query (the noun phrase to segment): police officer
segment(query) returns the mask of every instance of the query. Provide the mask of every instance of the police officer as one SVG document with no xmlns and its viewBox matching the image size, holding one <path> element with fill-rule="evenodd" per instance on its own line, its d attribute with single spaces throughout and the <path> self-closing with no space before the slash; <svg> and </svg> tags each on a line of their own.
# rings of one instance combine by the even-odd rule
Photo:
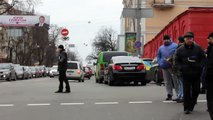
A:
<svg viewBox="0 0 213 120">
<path fill-rule="evenodd" d="M 59 80 L 59 87 L 58 91 L 54 92 L 57 93 L 62 93 L 63 91 L 63 83 L 64 81 L 66 85 L 66 89 L 65 93 L 69 93 L 71 92 L 70 90 L 70 86 L 68 80 L 66 76 L 67 64 L 67 53 L 66 53 L 63 45 L 59 45 L 58 49 L 60 54 L 59 53 L 58 62 Z"/>
<path fill-rule="evenodd" d="M 206 54 L 207 54 L 207 58 L 206 73 L 206 82 L 207 84 L 206 83 L 207 91 L 207 99 L 208 111 L 210 115 L 211 119 L 212 120 L 213 120 L 213 33 L 210 33 L 208 37 L 209 43 Z"/>
<path fill-rule="evenodd" d="M 182 75 L 183 79 L 184 97 L 184 112 L 185 114 L 189 114 L 193 111 L 194 107 L 197 103 L 197 99 L 199 95 L 200 89 L 200 79 L 202 71 L 201 63 L 205 58 L 205 54 L 203 50 L 199 45 L 195 44 L 194 39 L 194 34 L 191 32 L 187 32 L 184 37 L 185 42 L 184 45 L 177 49 L 176 54 L 175 60 L 176 64 Z"/>
</svg>

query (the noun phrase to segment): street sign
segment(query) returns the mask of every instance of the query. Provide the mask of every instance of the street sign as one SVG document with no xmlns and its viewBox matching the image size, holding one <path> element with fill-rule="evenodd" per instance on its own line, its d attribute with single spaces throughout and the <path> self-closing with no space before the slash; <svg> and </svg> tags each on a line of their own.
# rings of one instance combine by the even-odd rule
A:
<svg viewBox="0 0 213 120">
<path fill-rule="evenodd" d="M 65 37 L 68 36 L 69 32 L 68 29 L 64 28 L 61 30 L 61 35 Z"/>
<path fill-rule="evenodd" d="M 135 43 L 135 47 L 139 49 L 140 48 L 142 47 L 142 43 L 140 41 L 136 41 Z"/>
<path fill-rule="evenodd" d="M 69 39 L 69 37 L 62 37 L 63 40 L 68 41 Z"/>
<path fill-rule="evenodd" d="M 122 15 L 124 18 L 148 18 L 153 17 L 153 9 L 151 8 L 139 8 L 141 9 L 133 8 L 123 8 Z"/>
</svg>

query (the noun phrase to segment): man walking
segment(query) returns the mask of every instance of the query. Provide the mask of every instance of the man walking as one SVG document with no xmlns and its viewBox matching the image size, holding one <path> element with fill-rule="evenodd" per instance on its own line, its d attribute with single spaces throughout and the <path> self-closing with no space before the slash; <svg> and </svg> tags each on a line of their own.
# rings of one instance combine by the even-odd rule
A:
<svg viewBox="0 0 213 120">
<path fill-rule="evenodd" d="M 164 45 L 163 45 L 159 48 L 157 58 L 159 66 L 162 68 L 163 73 L 163 77 L 164 79 L 167 92 L 167 96 L 166 100 L 172 100 L 173 92 L 173 85 L 174 83 L 175 92 L 176 90 L 176 95 L 180 94 L 179 93 L 178 82 L 177 76 L 175 76 L 172 72 L 172 64 L 171 60 L 174 54 L 176 49 L 179 46 L 176 43 L 172 42 L 169 35 L 165 35 L 163 39 L 164 41 Z"/>
<path fill-rule="evenodd" d="M 66 89 L 65 93 L 69 93 L 71 92 L 70 90 L 70 86 L 68 80 L 66 76 L 67 64 L 67 55 L 66 53 L 63 45 L 59 45 L 58 49 L 60 54 L 59 53 L 58 62 L 59 80 L 59 87 L 58 91 L 54 92 L 57 93 L 62 93 L 63 91 L 63 83 L 64 81 L 66 85 Z"/>
<path fill-rule="evenodd" d="M 199 95 L 200 89 L 200 79 L 202 71 L 202 66 L 201 68 L 202 62 L 205 58 L 205 54 L 201 47 L 194 43 L 194 34 L 191 32 L 187 32 L 184 37 L 185 41 L 184 45 L 177 49 L 176 54 L 175 61 L 179 70 L 181 71 L 183 79 L 184 97 L 184 110 L 185 114 L 189 114 L 193 111 L 194 107 L 197 103 L 197 99 Z"/>
<path fill-rule="evenodd" d="M 207 54 L 207 58 L 206 71 L 206 82 L 207 84 L 206 83 L 207 91 L 207 101 L 208 111 L 210 115 L 211 119 L 212 120 L 213 120 L 213 33 L 210 33 L 208 37 L 209 43 L 206 54 Z"/>
</svg>

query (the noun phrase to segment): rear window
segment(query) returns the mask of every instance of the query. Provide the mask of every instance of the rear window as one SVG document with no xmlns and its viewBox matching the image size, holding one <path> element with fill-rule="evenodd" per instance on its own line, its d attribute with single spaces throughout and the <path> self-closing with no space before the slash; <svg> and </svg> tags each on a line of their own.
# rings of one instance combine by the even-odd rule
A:
<svg viewBox="0 0 213 120">
<path fill-rule="evenodd" d="M 103 60 L 104 62 L 108 62 L 109 63 L 112 57 L 117 56 L 128 56 L 128 53 L 124 52 L 116 52 L 112 53 L 107 53 L 103 54 Z"/>
<path fill-rule="evenodd" d="M 77 63 L 68 63 L 68 69 L 78 69 Z"/>
</svg>

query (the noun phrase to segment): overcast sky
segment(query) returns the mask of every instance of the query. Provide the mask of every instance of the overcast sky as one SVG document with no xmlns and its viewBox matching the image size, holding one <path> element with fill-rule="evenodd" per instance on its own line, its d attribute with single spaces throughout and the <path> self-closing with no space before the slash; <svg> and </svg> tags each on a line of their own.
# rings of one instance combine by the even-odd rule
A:
<svg viewBox="0 0 213 120">
<path fill-rule="evenodd" d="M 51 19 L 51 24 L 56 24 L 60 26 L 68 28 L 70 32 L 70 39 L 69 43 L 73 43 L 76 44 L 76 49 L 82 58 L 83 59 L 85 59 L 87 55 L 91 53 L 92 52 L 92 48 L 91 46 L 92 40 L 95 36 L 99 29 L 103 26 L 107 26 L 111 27 L 117 31 L 118 34 L 120 31 L 120 18 L 123 6 L 122 4 L 122 0 L 43 0 L 43 3 L 39 5 L 35 8 L 37 13 L 40 13 L 44 15 L 49 15 Z M 87 47 L 83 44 L 85 43 L 89 45 Z M 88 21 L 92 21 L 89 25 Z"/>
</svg>

